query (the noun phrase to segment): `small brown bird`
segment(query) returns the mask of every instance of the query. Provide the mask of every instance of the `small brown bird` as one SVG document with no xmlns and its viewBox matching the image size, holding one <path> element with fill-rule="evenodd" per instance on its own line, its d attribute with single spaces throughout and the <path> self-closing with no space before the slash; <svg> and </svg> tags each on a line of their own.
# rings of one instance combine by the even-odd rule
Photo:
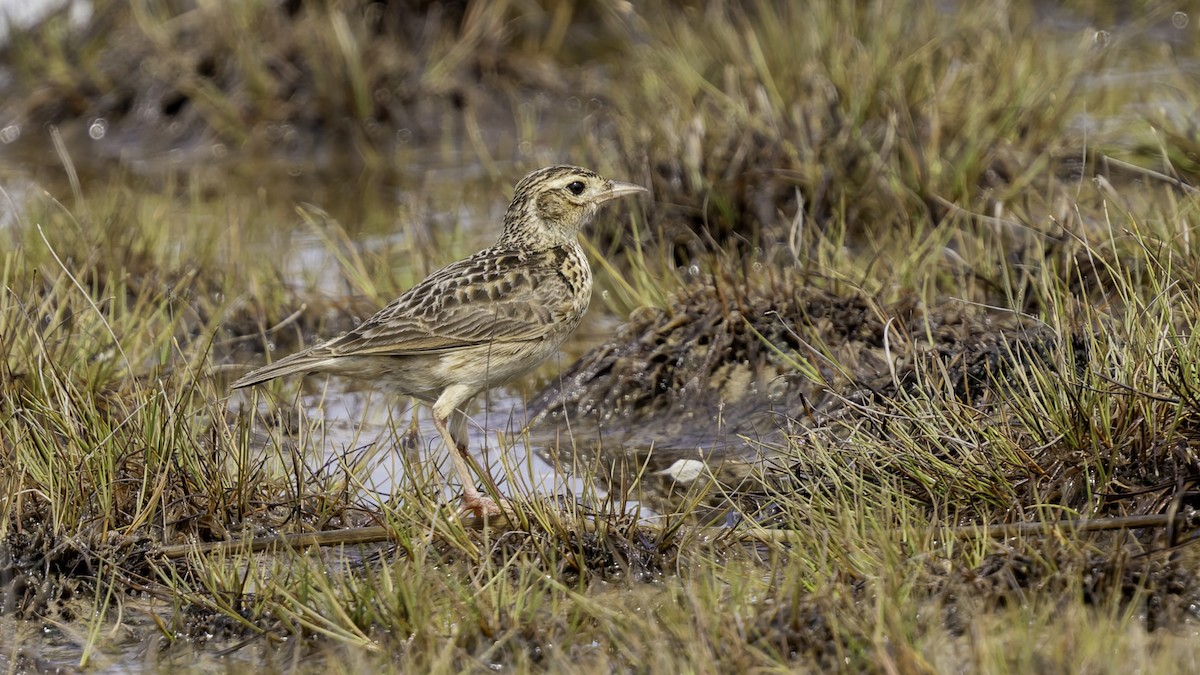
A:
<svg viewBox="0 0 1200 675">
<path fill-rule="evenodd" d="M 400 393 L 432 403 L 433 422 L 450 449 L 455 469 L 463 485 L 463 509 L 481 516 L 501 514 L 501 506 L 477 490 L 467 465 L 467 418 L 462 409 L 478 394 L 526 373 L 555 352 L 578 325 L 589 304 L 592 290 L 592 271 L 576 235 L 606 201 L 646 190 L 633 184 L 604 179 L 592 171 L 574 166 L 553 166 L 534 171 L 519 182 L 505 216 L 503 233 L 495 245 L 436 271 L 352 331 L 253 371 L 233 383 L 235 390 L 294 373 L 326 373 L 378 382 Z"/>
</svg>

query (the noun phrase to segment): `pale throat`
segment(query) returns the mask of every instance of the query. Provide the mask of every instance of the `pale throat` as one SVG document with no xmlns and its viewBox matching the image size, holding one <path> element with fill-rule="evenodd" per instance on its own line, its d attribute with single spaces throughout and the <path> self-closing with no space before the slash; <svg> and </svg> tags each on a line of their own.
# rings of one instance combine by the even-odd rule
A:
<svg viewBox="0 0 1200 675">
<path fill-rule="evenodd" d="M 498 244 L 518 243 L 524 247 L 536 250 L 542 250 L 578 242 L 578 232 L 591 214 L 585 214 L 585 217 L 575 224 L 567 224 L 559 222 L 549 222 L 536 216 L 529 216 L 526 220 L 507 223 Z"/>
</svg>

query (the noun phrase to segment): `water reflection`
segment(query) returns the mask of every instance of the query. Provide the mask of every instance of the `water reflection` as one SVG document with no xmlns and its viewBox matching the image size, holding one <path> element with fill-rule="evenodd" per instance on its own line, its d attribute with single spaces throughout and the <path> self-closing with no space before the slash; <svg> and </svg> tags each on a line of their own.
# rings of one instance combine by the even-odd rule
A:
<svg viewBox="0 0 1200 675">
<path fill-rule="evenodd" d="M 311 473 L 353 471 L 364 501 L 378 503 L 401 497 L 418 479 L 406 474 L 410 467 L 437 471 L 445 476 L 452 476 L 448 453 L 426 410 L 413 408 L 407 397 L 392 396 L 385 392 L 354 388 L 357 383 L 339 378 L 312 377 L 316 387 L 308 387 L 296 402 L 295 410 L 309 431 L 296 434 L 305 463 Z M 482 409 L 471 410 L 469 428 L 469 446 L 478 465 L 487 467 L 504 496 L 519 498 L 534 496 L 564 496 L 575 500 L 589 493 L 585 481 L 574 472 L 558 469 L 530 444 L 531 436 L 523 432 L 526 423 L 522 398 L 513 389 L 497 388 L 484 397 Z M 237 392 L 229 402 L 233 408 L 248 403 L 252 394 Z M 264 451 L 278 442 L 267 433 L 258 438 Z M 459 487 L 443 487 L 443 501 L 455 499 Z M 266 416 L 272 406 L 260 396 L 259 412 Z"/>
</svg>

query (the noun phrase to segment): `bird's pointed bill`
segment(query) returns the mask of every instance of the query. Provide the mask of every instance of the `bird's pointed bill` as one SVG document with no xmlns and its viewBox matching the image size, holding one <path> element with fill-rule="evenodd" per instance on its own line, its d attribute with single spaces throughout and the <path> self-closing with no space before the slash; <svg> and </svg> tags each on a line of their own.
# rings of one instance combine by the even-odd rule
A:
<svg viewBox="0 0 1200 675">
<path fill-rule="evenodd" d="M 601 203 L 624 196 L 641 192 L 650 192 L 647 188 L 632 183 L 610 180 L 608 183 L 608 190 L 597 196 L 597 201 Z"/>
</svg>

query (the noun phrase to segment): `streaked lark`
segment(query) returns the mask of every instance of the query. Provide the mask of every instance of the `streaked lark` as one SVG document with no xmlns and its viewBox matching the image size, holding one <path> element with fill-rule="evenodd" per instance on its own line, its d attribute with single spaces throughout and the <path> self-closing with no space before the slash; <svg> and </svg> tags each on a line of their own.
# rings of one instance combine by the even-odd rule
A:
<svg viewBox="0 0 1200 675">
<path fill-rule="evenodd" d="M 326 373 L 378 382 L 397 392 L 431 403 L 434 424 L 449 448 L 455 470 L 463 485 L 462 508 L 481 516 L 500 514 L 500 504 L 479 492 L 467 465 L 467 418 L 463 409 L 477 394 L 524 374 L 553 354 L 579 324 L 592 296 L 592 273 L 576 235 L 606 201 L 646 190 L 633 184 L 604 179 L 590 170 L 572 166 L 553 166 L 534 171 L 519 182 L 505 216 L 503 233 L 494 245 L 434 272 L 352 331 L 251 372 L 233 383 L 235 390 L 294 373 Z"/>
</svg>

